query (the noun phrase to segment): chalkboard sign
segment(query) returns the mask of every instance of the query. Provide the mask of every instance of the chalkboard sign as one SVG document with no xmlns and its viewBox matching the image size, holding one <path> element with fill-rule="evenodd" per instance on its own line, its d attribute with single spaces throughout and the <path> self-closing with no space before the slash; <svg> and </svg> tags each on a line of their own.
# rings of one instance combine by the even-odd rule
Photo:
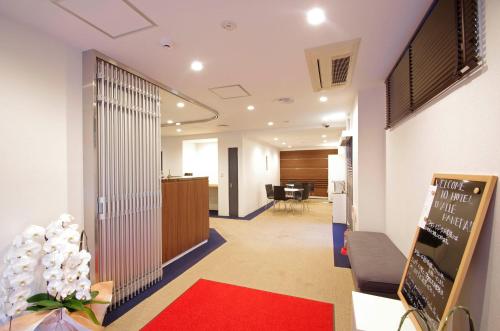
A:
<svg viewBox="0 0 500 331">
<path fill-rule="evenodd" d="M 425 222 L 417 230 L 400 286 L 398 295 L 407 309 L 412 308 L 419 309 L 433 331 L 442 326 L 443 318 L 456 304 L 486 213 L 496 181 L 496 176 L 455 175 L 435 174 L 431 185 L 437 186 L 432 190 L 433 196 Z M 419 318 L 411 317 L 417 329 L 424 330 L 424 322 Z"/>
</svg>

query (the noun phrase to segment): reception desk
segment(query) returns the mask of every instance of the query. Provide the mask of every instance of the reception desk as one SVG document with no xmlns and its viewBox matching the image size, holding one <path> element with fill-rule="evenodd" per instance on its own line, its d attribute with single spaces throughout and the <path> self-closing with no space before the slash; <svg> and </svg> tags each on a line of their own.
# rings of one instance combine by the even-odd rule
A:
<svg viewBox="0 0 500 331">
<path fill-rule="evenodd" d="M 208 197 L 208 177 L 174 177 L 162 179 L 162 235 L 163 245 L 162 249 L 163 263 L 167 263 L 176 259 L 195 247 L 207 241 L 209 234 Z"/>
</svg>

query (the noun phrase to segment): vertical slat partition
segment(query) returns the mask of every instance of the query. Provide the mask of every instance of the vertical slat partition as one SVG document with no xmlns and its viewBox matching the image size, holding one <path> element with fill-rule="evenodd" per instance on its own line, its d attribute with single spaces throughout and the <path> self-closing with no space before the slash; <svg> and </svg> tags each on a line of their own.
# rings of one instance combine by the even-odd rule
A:
<svg viewBox="0 0 500 331">
<path fill-rule="evenodd" d="M 97 268 L 96 273 L 97 281 L 113 280 L 115 282 L 112 307 L 119 305 L 161 278 L 161 189 L 159 160 L 160 146 L 160 123 L 159 88 L 153 84 L 114 65 L 98 58 L 97 67 L 97 111 L 98 133 L 97 137 L 98 159 L 98 191 L 99 211 L 97 228 L 98 240 L 96 247 Z"/>
</svg>

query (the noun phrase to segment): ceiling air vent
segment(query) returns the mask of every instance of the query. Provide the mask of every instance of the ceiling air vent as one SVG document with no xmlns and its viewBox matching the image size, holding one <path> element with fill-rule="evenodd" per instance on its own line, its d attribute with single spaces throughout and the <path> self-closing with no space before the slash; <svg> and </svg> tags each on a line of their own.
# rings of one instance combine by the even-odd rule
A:
<svg viewBox="0 0 500 331">
<path fill-rule="evenodd" d="M 332 60 L 332 86 L 341 85 L 346 84 L 349 70 L 350 58 L 350 56 L 346 57 L 344 57 Z"/>
<path fill-rule="evenodd" d="M 313 88 L 314 91 L 319 91 L 325 89 L 339 88 L 349 86 L 351 82 L 354 70 L 360 39 L 330 44 L 305 50 L 306 58 Z"/>
</svg>

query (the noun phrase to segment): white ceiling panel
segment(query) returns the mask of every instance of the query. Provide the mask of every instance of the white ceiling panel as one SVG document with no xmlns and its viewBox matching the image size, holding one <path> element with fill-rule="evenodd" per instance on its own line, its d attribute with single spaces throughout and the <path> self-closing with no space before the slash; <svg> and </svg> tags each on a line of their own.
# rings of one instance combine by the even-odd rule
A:
<svg viewBox="0 0 500 331">
<path fill-rule="evenodd" d="M 125 0 L 51 0 L 54 4 L 60 7 L 72 15 L 114 39 L 128 34 L 146 29 L 155 26 L 154 22 L 146 16 L 130 3 Z"/>
</svg>

